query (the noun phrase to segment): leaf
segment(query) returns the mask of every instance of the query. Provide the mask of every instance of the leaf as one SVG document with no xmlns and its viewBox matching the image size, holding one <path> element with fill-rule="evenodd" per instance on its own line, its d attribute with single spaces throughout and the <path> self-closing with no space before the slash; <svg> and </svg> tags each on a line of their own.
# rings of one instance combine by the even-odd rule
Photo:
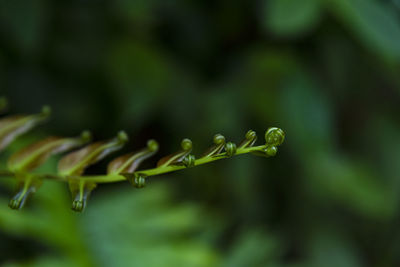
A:
<svg viewBox="0 0 400 267">
<path fill-rule="evenodd" d="M 358 37 L 365 45 L 379 53 L 385 57 L 399 59 L 400 57 L 400 23 L 396 13 L 382 2 L 371 0 L 336 0 L 331 2 L 331 9 L 335 15 L 345 23 Z"/>
<path fill-rule="evenodd" d="M 336 201 L 348 209 L 368 217 L 383 220 L 390 218 L 394 213 L 396 209 L 396 199 L 392 194 L 388 194 L 388 188 L 368 166 L 364 164 L 359 164 L 344 155 L 340 155 L 321 153 L 313 156 L 318 159 L 317 164 L 311 162 L 307 167 L 307 177 L 309 177 L 310 184 L 313 188 L 315 194 L 318 194 L 321 199 L 328 199 Z"/>
<path fill-rule="evenodd" d="M 284 253 L 284 245 L 276 235 L 268 233 L 263 229 L 257 229 L 255 226 L 254 228 L 242 230 L 237 235 L 236 240 L 233 241 L 232 248 L 225 260 L 225 262 L 222 266 L 230 267 L 249 266 L 278 266 L 279 259 Z"/>
<path fill-rule="evenodd" d="M 44 106 L 41 113 L 32 115 L 15 115 L 6 117 L 0 120 L 0 151 L 7 147 L 10 143 L 18 137 L 31 129 L 48 118 L 51 112 L 50 107 Z"/>
<path fill-rule="evenodd" d="M 42 164 L 52 155 L 62 153 L 82 145 L 90 141 L 91 137 L 89 132 L 85 131 L 80 137 L 74 138 L 50 137 L 35 143 L 23 149 L 12 155 L 8 162 L 8 168 L 13 172 L 30 171 L 36 168 Z"/>
<path fill-rule="evenodd" d="M 164 157 L 159 160 L 157 164 L 157 167 L 165 167 L 171 165 L 178 164 L 182 163 L 182 162 L 187 155 L 189 155 L 192 150 L 192 141 L 189 139 L 183 139 L 181 143 L 181 150 L 177 152 Z"/>
<path fill-rule="evenodd" d="M 213 216 L 210 209 L 203 209 L 200 205 L 189 202 L 183 202 L 175 203 L 173 190 L 165 184 L 160 182 L 149 188 L 146 192 L 134 194 L 127 188 L 122 188 L 117 191 L 111 191 L 105 196 L 99 196 L 88 211 L 87 216 L 83 216 L 81 232 L 86 237 L 85 241 L 92 248 L 92 252 L 97 256 L 96 260 L 105 266 L 121 267 L 130 266 L 144 266 L 148 267 L 159 266 L 221 266 L 217 252 L 203 239 L 211 236 L 218 229 L 221 220 L 220 216 Z M 191 235 L 190 239 L 185 237 Z M 113 257 L 118 258 L 116 262 Z M 102 240 L 109 240 L 103 243 Z"/>
<path fill-rule="evenodd" d="M 76 180 L 69 180 L 69 183 L 68 181 L 70 191 L 73 198 L 72 205 L 72 210 L 76 211 L 77 212 L 82 212 L 85 208 L 87 204 L 87 202 L 91 192 L 96 188 L 97 184 L 92 182 L 87 182 L 83 180 L 85 179 L 78 179 Z"/>
<path fill-rule="evenodd" d="M 74 211 L 81 212 L 85 209 L 91 191 L 95 189 L 97 183 L 86 181 L 84 177 L 74 177 L 82 174 L 86 167 L 95 163 L 102 159 L 109 154 L 121 148 L 129 140 L 125 132 L 119 132 L 117 137 L 108 141 L 98 142 L 87 146 L 75 152 L 69 154 L 60 160 L 58 167 L 59 174 L 67 177 L 70 190 L 73 199 L 72 208 Z"/>
<path fill-rule="evenodd" d="M 28 198 L 33 194 L 39 189 L 43 182 L 43 180 L 38 178 L 33 175 L 29 174 L 18 174 L 16 175 L 17 183 L 16 192 L 9 202 L 9 208 L 18 210 L 23 208 Z"/>
<path fill-rule="evenodd" d="M 295 150 L 295 153 L 299 153 L 298 157 L 302 159 L 306 156 L 313 155 L 312 151 L 323 150 L 326 152 L 331 151 L 334 140 L 333 133 L 335 132 L 333 115 L 334 111 L 332 100 L 309 73 L 299 71 L 289 76 L 279 93 L 279 109 L 280 123 L 287 133 L 290 134 L 291 144 L 291 148 Z"/>
<path fill-rule="evenodd" d="M 272 0 L 270 1 L 265 1 L 264 13 L 265 19 L 264 18 L 265 27 L 277 35 L 288 36 L 302 34 L 310 30 L 317 22 L 320 16 L 321 8 L 320 0 L 303 0 L 299 1 L 285 0 Z"/>
<path fill-rule="evenodd" d="M 137 152 L 130 153 L 119 157 L 110 162 L 108 166 L 108 174 L 131 173 L 133 173 L 143 161 L 155 154 L 158 150 L 158 143 L 154 140 L 148 140 L 147 147 Z"/>
<path fill-rule="evenodd" d="M 121 148 L 127 142 L 128 138 L 125 132 L 121 131 L 116 138 L 108 141 L 98 142 L 94 143 L 83 148 L 75 152 L 70 153 L 61 159 L 58 165 L 58 171 L 60 175 L 65 176 L 71 176 L 78 175 L 82 174 L 85 168 L 97 162 L 102 159 L 109 154 Z"/>
<path fill-rule="evenodd" d="M 203 153 L 202 158 L 207 157 L 211 157 L 219 154 L 224 149 L 225 145 L 225 138 L 224 136 L 220 134 L 216 134 L 213 139 L 214 144 L 213 146 L 209 148 Z"/>
<path fill-rule="evenodd" d="M 310 236 L 306 246 L 308 247 L 309 255 L 307 262 L 304 266 L 315 266 L 334 267 L 338 266 L 345 267 L 357 267 L 366 266 L 365 260 L 359 254 L 358 248 L 354 243 L 350 236 L 342 229 L 337 229 L 327 226 L 330 223 L 326 223 L 313 231 Z"/>
</svg>

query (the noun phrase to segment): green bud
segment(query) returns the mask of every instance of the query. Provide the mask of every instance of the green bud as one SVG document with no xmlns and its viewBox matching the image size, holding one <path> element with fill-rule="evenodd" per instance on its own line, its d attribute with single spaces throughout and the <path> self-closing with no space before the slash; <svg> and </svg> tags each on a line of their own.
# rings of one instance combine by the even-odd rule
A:
<svg viewBox="0 0 400 267">
<path fill-rule="evenodd" d="M 183 163 L 185 167 L 193 167 L 195 164 L 195 156 L 193 155 L 188 155 L 183 159 Z"/>
<path fill-rule="evenodd" d="M 270 128 L 269 128 L 265 134 L 265 136 L 266 144 L 270 146 L 277 146 L 281 145 L 284 141 L 285 137 L 285 134 L 281 129 L 274 127 Z"/>
<path fill-rule="evenodd" d="M 265 150 L 266 155 L 271 156 L 275 156 L 278 150 L 279 149 L 275 146 L 269 146 L 271 147 L 267 147 Z"/>
<path fill-rule="evenodd" d="M 186 138 L 182 140 L 181 144 L 181 148 L 186 151 L 189 150 L 193 149 L 192 148 L 192 141 L 190 139 Z"/>
<path fill-rule="evenodd" d="M 144 177 L 140 175 L 135 175 L 132 182 L 133 182 L 132 185 L 137 188 L 139 189 L 145 187 L 146 183 L 145 177 Z"/>
<path fill-rule="evenodd" d="M 225 149 L 227 156 L 231 157 L 232 156 L 235 154 L 237 149 L 236 144 L 232 142 L 228 142 L 225 147 Z"/>
</svg>

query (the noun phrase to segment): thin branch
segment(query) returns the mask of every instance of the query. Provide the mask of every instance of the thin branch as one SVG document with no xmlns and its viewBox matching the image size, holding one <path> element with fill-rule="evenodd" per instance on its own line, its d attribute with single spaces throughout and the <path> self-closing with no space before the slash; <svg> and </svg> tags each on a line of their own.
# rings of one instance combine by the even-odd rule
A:
<svg viewBox="0 0 400 267">
<path fill-rule="evenodd" d="M 152 176 L 159 175 L 184 169 L 189 168 L 181 164 L 179 165 L 168 165 L 170 166 L 152 168 L 150 169 L 137 171 L 133 173 L 121 174 L 95 175 L 74 176 L 66 177 L 58 175 L 48 174 L 38 174 L 34 175 L 38 178 L 47 179 L 58 181 L 65 182 L 69 180 L 83 180 L 87 182 L 102 183 L 108 183 L 119 182 L 127 180 L 131 176 L 140 176 L 146 178 Z M 226 152 L 210 157 L 205 157 L 195 160 L 193 167 L 209 163 L 215 161 L 231 157 Z M 238 149 L 233 156 L 255 152 L 263 150 L 268 146 L 262 145 L 260 146 Z M 15 175 L 8 171 L 0 171 L 0 176 L 7 176 L 11 177 Z"/>
</svg>

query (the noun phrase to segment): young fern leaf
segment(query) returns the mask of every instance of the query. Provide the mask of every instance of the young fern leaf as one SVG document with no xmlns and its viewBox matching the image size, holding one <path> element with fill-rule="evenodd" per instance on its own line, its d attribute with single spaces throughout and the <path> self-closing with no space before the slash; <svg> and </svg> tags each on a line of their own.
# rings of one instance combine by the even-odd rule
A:
<svg viewBox="0 0 400 267">
<path fill-rule="evenodd" d="M 26 147 L 12 155 L 8 161 L 8 169 L 12 172 L 25 172 L 30 171 L 36 168 L 41 165 L 52 155 L 59 154 L 63 153 L 90 142 L 91 138 L 90 132 L 84 130 L 80 137 L 74 138 L 53 137 L 49 137 L 45 139 L 38 142 L 32 144 Z"/>
<path fill-rule="evenodd" d="M 39 179 L 33 174 L 28 173 L 24 174 L 16 173 L 15 175 L 16 181 L 17 179 L 16 193 L 11 199 L 9 203 L 9 207 L 12 209 L 18 210 L 22 208 L 25 204 L 29 196 L 36 192 L 38 188 L 42 185 L 43 181 L 43 179 Z"/>
<path fill-rule="evenodd" d="M 131 184 L 137 188 L 141 188 L 145 186 L 145 179 L 146 178 L 132 175 L 142 162 L 155 154 L 158 150 L 158 143 L 154 140 L 149 140 L 147 143 L 147 147 L 137 152 L 130 153 L 119 157 L 110 162 L 108 166 L 108 175 L 120 174 L 126 177 Z"/>
<path fill-rule="evenodd" d="M 188 154 L 190 154 L 192 150 L 192 140 L 186 138 L 182 140 L 181 145 L 181 150 L 177 152 L 170 155 L 164 157 L 159 160 L 157 164 L 157 168 L 161 168 L 166 167 L 172 165 L 186 165 L 184 166 L 189 167 L 193 166 L 193 162 L 194 157 Z"/>
<path fill-rule="evenodd" d="M 281 145 L 284 141 L 285 137 L 285 134 L 281 129 L 274 127 L 270 128 L 269 128 L 265 134 L 265 138 L 267 146 L 265 150 L 265 153 L 269 156 L 275 156 L 278 150 L 278 148 L 277 147 Z"/>
<path fill-rule="evenodd" d="M 201 157 L 201 158 L 208 157 L 216 156 L 217 155 L 224 149 L 225 145 L 225 138 L 224 136 L 220 134 L 216 134 L 213 139 L 214 145 L 205 151 Z"/>
<path fill-rule="evenodd" d="M 31 145 L 12 155 L 8 162 L 8 171 L 0 171 L 0 176 L 16 177 L 17 183 L 17 192 L 8 205 L 14 209 L 20 209 L 31 194 L 37 191 L 44 179 L 54 179 L 68 183 L 73 198 L 72 209 L 76 211 L 84 211 L 89 195 L 98 183 L 108 183 L 128 180 L 137 188 L 144 187 L 146 178 L 212 162 L 218 160 L 238 155 L 251 153 L 257 155 L 267 157 L 274 156 L 277 152 L 277 147 L 284 142 L 285 134 L 281 129 L 274 127 L 268 129 L 265 135 L 266 144 L 258 146 L 254 146 L 257 137 L 255 132 L 251 130 L 247 132 L 245 138 L 237 147 L 235 143 L 225 141 L 225 137 L 219 134 L 213 137 L 214 145 L 205 151 L 201 157 L 197 159 L 191 154 L 192 148 L 192 141 L 184 138 L 181 143 L 181 150 L 160 159 L 155 168 L 137 171 L 140 164 L 158 151 L 157 141 L 149 140 L 146 148 L 139 151 L 118 157 L 109 163 L 106 175 L 83 176 L 84 170 L 89 166 L 99 161 L 109 154 L 119 149 L 127 142 L 128 138 L 125 132 L 120 132 L 116 138 L 106 141 L 94 143 L 69 154 L 63 157 L 58 164 L 58 175 L 46 174 L 33 174 L 33 170 L 42 164 L 52 155 L 76 148 L 90 141 L 90 133 L 84 131 L 80 138 L 67 138 L 51 137 Z M 47 107 L 43 107 L 41 114 L 11 116 L 0 119 L 0 150 L 3 149 L 17 137 L 45 120 L 49 115 L 51 110 Z M 5 98 L 0 98 L 0 112 L 4 110 L 7 105 Z"/>
<path fill-rule="evenodd" d="M 8 162 L 8 169 L 16 176 L 17 182 L 16 194 L 12 198 L 9 203 L 9 206 L 13 209 L 21 209 L 30 195 L 38 190 L 42 183 L 43 179 L 40 175 L 36 175 L 28 173 L 43 164 L 50 156 L 68 151 L 90 141 L 90 133 L 86 131 L 78 138 L 72 138 L 50 137 L 35 143 L 19 151 L 12 155 Z"/>
<path fill-rule="evenodd" d="M 103 141 L 94 143 L 87 146 L 79 150 L 66 155 L 60 161 L 58 165 L 58 173 L 62 176 L 77 176 L 81 175 L 86 168 L 91 165 L 99 161 L 111 153 L 116 151 L 122 148 L 124 144 L 128 141 L 128 135 L 122 131 L 118 133 L 117 137 L 112 139 L 108 141 Z"/>
<path fill-rule="evenodd" d="M 60 160 L 58 167 L 59 175 L 66 178 L 69 184 L 69 186 L 73 199 L 72 210 L 81 212 L 85 207 L 91 191 L 96 187 L 96 183 L 91 181 L 85 181 L 85 177 L 80 176 L 87 167 L 99 161 L 111 153 L 116 151 L 123 147 L 124 144 L 128 141 L 128 137 L 125 132 L 121 131 L 116 138 L 108 141 L 98 142 L 87 146 L 75 152 L 70 153 Z"/>
<path fill-rule="evenodd" d="M 266 146 L 265 148 L 260 151 L 256 151 L 252 152 L 252 154 L 260 156 L 268 157 L 275 156 L 278 150 L 278 146 L 279 146 L 284 142 L 285 138 L 285 134 L 281 129 L 274 127 L 270 127 L 265 134 Z"/>
<path fill-rule="evenodd" d="M 0 151 L 7 147 L 10 143 L 18 137 L 31 129 L 48 118 L 51 112 L 50 108 L 48 106 L 44 106 L 41 113 L 32 115 L 15 115 L 6 117 L 0 120 Z"/>
<path fill-rule="evenodd" d="M 231 157 L 236 154 L 237 150 L 237 148 L 236 144 L 232 142 L 228 142 L 225 146 L 225 150 L 227 157 Z"/>
<path fill-rule="evenodd" d="M 272 152 L 277 151 L 277 147 L 284 141 L 284 132 L 277 128 L 270 128 L 266 133 L 266 145 L 254 146 L 255 132 L 249 131 L 245 139 L 246 142 L 242 142 L 241 147 L 238 148 L 235 143 L 231 142 L 226 143 L 224 147 L 225 151 L 208 157 L 202 157 L 195 160 L 194 155 L 191 160 L 191 166 L 196 166 L 209 163 L 221 159 L 243 154 L 251 153 L 268 157 L 273 156 Z M 183 169 L 188 166 L 184 163 L 193 155 L 186 155 L 183 160 L 176 164 L 169 164 L 168 161 L 178 156 L 181 157 L 184 150 L 161 159 L 160 162 L 156 168 L 145 170 L 141 170 L 134 173 L 135 177 L 139 177 L 146 178 L 150 176 L 158 175 Z M 103 182 L 110 181 L 119 181 L 121 177 L 111 177 L 102 179 Z M 95 177 L 94 179 L 99 179 L 99 177 Z M 191 153 L 188 150 L 187 153 Z"/>
<path fill-rule="evenodd" d="M 158 150 L 158 143 L 154 140 L 149 140 L 147 143 L 147 147 L 139 151 L 120 156 L 109 163 L 108 168 L 108 174 L 114 174 L 133 173 L 139 166 L 142 162 L 150 157 L 155 154 Z"/>
<path fill-rule="evenodd" d="M 239 149 L 243 148 L 247 148 L 253 146 L 257 139 L 256 131 L 250 130 L 246 133 L 245 138 L 241 143 L 240 143 L 238 147 Z"/>
</svg>

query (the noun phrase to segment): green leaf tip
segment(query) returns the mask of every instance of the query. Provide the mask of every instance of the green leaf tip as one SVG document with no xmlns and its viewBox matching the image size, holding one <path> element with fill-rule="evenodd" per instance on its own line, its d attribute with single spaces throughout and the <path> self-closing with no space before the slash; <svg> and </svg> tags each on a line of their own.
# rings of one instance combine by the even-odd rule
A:
<svg viewBox="0 0 400 267">
<path fill-rule="evenodd" d="M 18 210 L 22 209 L 24 207 L 27 200 L 34 191 L 34 187 L 31 187 L 24 191 L 25 190 L 22 190 L 18 191 L 10 200 L 8 205 L 11 209 Z"/>
<path fill-rule="evenodd" d="M 186 138 L 182 140 L 181 143 L 181 148 L 185 151 L 191 150 L 192 148 L 192 141 L 190 139 Z"/>
<path fill-rule="evenodd" d="M 143 161 L 155 154 L 158 150 L 158 143 L 152 139 L 147 142 L 147 147 L 139 151 L 132 153 L 126 154 L 116 158 L 108 164 L 107 173 L 109 174 L 132 173 L 136 170 Z"/>
<path fill-rule="evenodd" d="M 275 146 L 269 146 L 271 147 L 267 147 L 265 150 L 266 155 L 271 156 L 275 156 L 278 150 L 279 149 Z"/>
<path fill-rule="evenodd" d="M 49 117 L 51 114 L 52 110 L 50 106 L 46 105 L 45 104 L 42 108 L 41 112 L 42 116 L 47 117 Z"/>
<path fill-rule="evenodd" d="M 7 116 L 0 119 L 0 151 L 4 149 L 16 139 L 16 138 L 32 129 L 32 128 L 46 120 L 49 116 L 50 112 L 48 108 L 43 108 L 42 112 L 37 114 L 29 115 L 19 115 Z"/>
<path fill-rule="evenodd" d="M 265 135 L 266 144 L 269 146 L 279 146 L 283 143 L 285 139 L 285 135 L 284 131 L 279 128 L 274 127 L 270 127 L 266 132 Z"/>
<path fill-rule="evenodd" d="M 95 183 L 86 182 L 82 179 L 77 179 L 79 180 L 69 180 L 69 186 L 71 193 L 73 199 L 71 209 L 77 212 L 82 212 L 85 208 L 87 206 L 87 202 L 91 192 L 95 189 L 96 185 Z"/>
<path fill-rule="evenodd" d="M 42 179 L 39 179 L 28 174 L 23 176 L 19 175 L 18 174 L 17 181 L 17 186 L 16 193 L 11 199 L 8 204 L 10 208 L 15 210 L 19 210 L 23 208 L 28 198 L 37 191 L 37 190 L 42 184 Z"/>
<path fill-rule="evenodd" d="M 124 143 L 128 142 L 129 138 L 126 132 L 124 131 L 120 131 L 119 133 L 118 131 L 117 137 L 118 141 L 122 144 L 126 144 Z"/>
<path fill-rule="evenodd" d="M 236 154 L 237 148 L 236 144 L 232 142 L 228 142 L 225 147 L 226 155 L 229 157 L 231 157 Z"/>
<path fill-rule="evenodd" d="M 190 139 L 186 138 L 181 141 L 181 150 L 177 152 L 164 157 L 159 160 L 157 164 L 157 168 L 170 166 L 171 165 L 181 165 L 186 156 L 190 154 L 192 150 L 192 142 Z"/>
<path fill-rule="evenodd" d="M 213 139 L 214 145 L 209 148 L 203 153 L 201 158 L 212 157 L 217 155 L 224 149 L 225 145 L 225 138 L 224 136 L 220 134 L 216 134 Z"/>
<path fill-rule="evenodd" d="M 215 134 L 217 135 L 214 135 L 213 141 L 215 145 L 219 145 L 225 143 L 225 138 L 224 136 L 220 134 Z"/>
<path fill-rule="evenodd" d="M 253 146 L 257 139 L 256 131 L 250 130 L 246 133 L 245 138 L 239 145 L 238 148 L 245 148 Z"/>
<path fill-rule="evenodd" d="M 131 180 L 131 184 L 135 187 L 139 189 L 144 188 L 146 185 L 146 180 L 144 176 L 140 175 L 134 175 L 133 179 Z"/>
<path fill-rule="evenodd" d="M 194 167 L 195 165 L 195 161 L 196 159 L 194 155 L 187 155 L 187 157 L 186 155 L 182 161 L 183 165 L 188 168 L 189 167 Z"/>
<path fill-rule="evenodd" d="M 274 156 L 277 154 L 278 148 L 284 141 L 285 139 L 285 135 L 284 131 L 280 129 L 275 127 L 271 127 L 266 131 L 265 136 L 266 143 L 264 148 L 260 150 L 257 151 L 253 151 L 252 154 L 260 156 L 269 157 Z"/>
<path fill-rule="evenodd" d="M 157 141 L 153 139 L 149 139 L 151 140 L 148 140 L 147 145 L 147 149 L 148 147 L 149 151 L 153 152 L 158 151 L 159 147 L 159 145 Z"/>
<path fill-rule="evenodd" d="M 84 130 L 81 134 L 80 139 L 81 137 L 82 142 L 87 143 L 91 142 L 92 140 L 92 133 L 88 130 Z"/>
</svg>

